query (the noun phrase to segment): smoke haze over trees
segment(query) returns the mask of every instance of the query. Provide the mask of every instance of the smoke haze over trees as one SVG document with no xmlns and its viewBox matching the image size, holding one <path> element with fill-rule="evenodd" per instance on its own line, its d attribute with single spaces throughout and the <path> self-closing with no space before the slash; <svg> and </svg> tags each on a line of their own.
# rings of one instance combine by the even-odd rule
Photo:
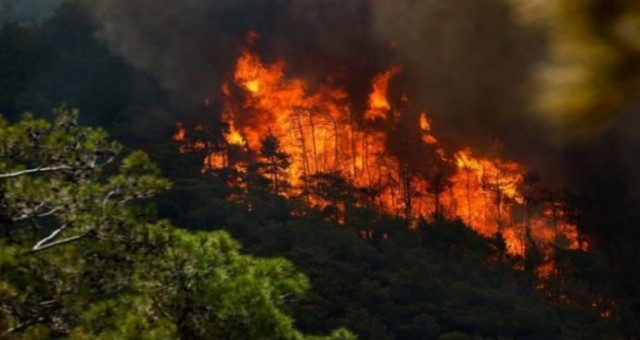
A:
<svg viewBox="0 0 640 340">
<path fill-rule="evenodd" d="M 212 230 L 226 229 L 254 256 L 284 256 L 309 278 L 309 292 L 284 308 L 296 328 L 305 333 L 326 334 L 345 326 L 364 339 L 473 336 L 539 338 L 571 338 L 616 334 L 629 337 L 640 333 L 640 284 L 638 246 L 640 239 L 640 149 L 638 87 L 640 77 L 639 10 L 632 0 L 567 1 L 487 0 L 353 0 L 182 0 L 104 0 L 30 1 L 0 0 L 0 114 L 11 123 L 27 110 L 51 119 L 50 109 L 64 102 L 81 109 L 80 124 L 103 127 L 127 146 L 146 150 L 175 187 L 157 200 L 159 215 L 184 228 L 204 231 L 198 237 L 178 229 L 175 258 L 190 262 L 199 242 L 230 245 L 229 257 L 239 256 L 236 243 L 223 234 L 209 235 Z M 590 251 L 567 248 L 565 239 L 555 236 L 549 252 L 527 232 L 522 237 L 527 251 L 510 255 L 503 235 L 480 235 L 465 226 L 472 218 L 438 216 L 416 216 L 411 222 L 411 208 L 395 215 L 375 209 L 379 188 L 358 186 L 340 173 L 318 172 L 304 178 L 302 194 L 294 196 L 290 188 L 302 180 L 287 175 L 297 156 L 284 153 L 282 136 L 261 135 L 262 148 L 247 151 L 243 145 L 226 145 L 225 134 L 231 129 L 223 114 L 223 84 L 228 84 L 251 31 L 258 34 L 250 46 L 266 66 L 285 60 L 285 76 L 303 81 L 309 94 L 329 84 L 340 84 L 348 95 L 348 110 L 367 132 L 383 130 L 388 125 L 365 122 L 372 78 L 396 65 L 400 71 L 389 82 L 390 106 L 403 108 L 395 130 L 389 132 L 388 152 L 403 165 L 398 187 L 414 191 L 409 174 L 420 172 L 431 184 L 426 192 L 403 198 L 406 207 L 419 195 L 437 200 L 451 191 L 451 159 L 439 163 L 425 157 L 439 152 L 422 142 L 427 130 L 450 152 L 469 146 L 480 156 L 514 160 L 530 171 L 522 181 L 523 203 L 514 203 L 503 197 L 498 180 L 480 182 L 486 205 L 497 205 L 499 229 L 502 204 L 522 205 L 514 214 L 524 220 L 545 201 L 563 204 L 553 211 L 555 221 L 576 225 Z M 298 295 L 306 284 L 285 264 L 247 257 L 243 259 L 274 275 Z M 186 133 L 186 140 L 206 146 L 195 153 L 180 152 L 185 145 L 172 140 L 177 121 L 194 128 Z M 73 305 L 62 305 L 66 318 L 54 332 L 69 332 L 78 312 Z M 0 332 L 35 318 L 23 310 L 6 323 L 0 319 Z M 545 258 L 556 265 L 548 278 L 535 273 Z M 95 315 L 83 314 L 75 329 L 89 332 Z M 19 266 L 30 266 L 31 285 L 44 270 L 25 259 Z M 224 167 L 214 167 L 210 150 L 225 151 Z M 172 281 L 156 265 L 153 280 Z M 19 286 L 10 303 L 17 306 L 25 295 Z M 0 265 L 17 270 L 9 256 L 2 255 Z M 24 247 L 30 238 L 4 239 Z M 54 260 L 76 268 L 63 253 Z M 97 254 L 111 256 L 110 250 L 96 244 Z M 233 163 L 247 163 L 246 172 L 236 170 Z M 217 256 L 214 251 L 197 253 L 204 259 Z M 189 264 L 206 271 L 208 261 Z M 418 123 L 426 111 L 428 129 Z M 96 304 L 96 313 L 113 307 Z M 199 280 L 201 292 L 212 288 Z M 54 293 L 45 291 L 30 302 Z M 279 309 L 267 314 L 280 318 Z M 145 254 L 131 253 L 147 262 Z M 36 311 L 50 312 L 47 304 Z"/>
</svg>

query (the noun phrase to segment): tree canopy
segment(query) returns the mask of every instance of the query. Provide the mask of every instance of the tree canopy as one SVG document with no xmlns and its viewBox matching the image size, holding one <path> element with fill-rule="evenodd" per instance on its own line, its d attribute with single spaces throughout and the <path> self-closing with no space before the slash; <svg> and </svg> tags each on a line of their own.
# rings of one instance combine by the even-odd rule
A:
<svg viewBox="0 0 640 340">
<path fill-rule="evenodd" d="M 223 232 L 193 233 L 172 227 L 168 222 L 157 220 L 151 198 L 167 190 L 171 184 L 160 176 L 159 168 L 141 151 L 126 152 L 122 145 L 109 140 L 104 130 L 78 126 L 78 111 L 62 107 L 54 111 L 55 120 L 51 122 L 27 114 L 15 124 L 0 119 L 0 202 L 2 208 L 0 252 L 0 336 L 35 338 L 69 336 L 80 339 L 143 339 L 168 338 L 201 339 L 221 338 L 232 339 L 302 339 L 308 337 L 296 329 L 292 318 L 287 314 L 288 304 L 308 289 L 308 280 L 284 259 L 261 259 L 241 254 L 239 244 Z M 352 339 L 352 335 L 344 330 L 337 330 L 328 339 Z"/>
</svg>

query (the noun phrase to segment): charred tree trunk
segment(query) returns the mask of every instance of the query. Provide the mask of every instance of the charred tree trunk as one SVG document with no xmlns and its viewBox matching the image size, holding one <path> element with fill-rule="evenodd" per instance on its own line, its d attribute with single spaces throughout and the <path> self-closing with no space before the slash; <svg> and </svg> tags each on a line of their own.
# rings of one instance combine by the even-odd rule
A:
<svg viewBox="0 0 640 340">
<path fill-rule="evenodd" d="M 277 163 L 278 161 L 277 159 L 274 155 L 270 160 L 270 165 L 272 176 L 272 181 L 274 184 L 274 191 L 276 195 L 278 195 L 280 191 L 279 178 L 279 174 L 278 176 L 279 171 Z"/>
<path fill-rule="evenodd" d="M 465 167 L 464 172 L 465 170 L 466 176 L 466 189 L 467 211 L 467 222 L 470 227 L 472 223 L 471 198 L 471 173 L 472 169 Z"/>
<path fill-rule="evenodd" d="M 412 190 L 411 175 L 406 164 L 402 167 L 401 178 L 403 189 L 403 193 L 404 213 L 406 219 L 409 223 L 412 219 L 413 212 L 412 211 L 413 206 L 412 205 Z"/>
<path fill-rule="evenodd" d="M 357 160 L 356 153 L 357 148 L 356 143 L 356 139 L 354 135 L 354 123 L 352 115 L 350 110 L 348 111 L 349 117 L 349 134 L 351 151 L 352 177 L 354 179 L 356 178 L 357 164 L 356 165 Z"/>
<path fill-rule="evenodd" d="M 308 114 L 310 127 L 311 136 L 312 150 L 313 161 L 314 165 L 313 170 L 310 169 L 311 173 L 319 172 L 318 159 L 317 143 L 316 139 L 315 132 L 316 129 L 314 120 L 312 110 L 308 110 Z"/>
<path fill-rule="evenodd" d="M 300 144 L 301 150 L 301 154 L 303 162 L 303 179 L 305 196 L 308 203 L 309 199 L 309 186 L 308 182 L 309 172 L 309 162 L 307 149 L 303 126 L 300 112 L 297 109 L 294 113 L 294 118 L 298 132 L 298 139 Z"/>
</svg>

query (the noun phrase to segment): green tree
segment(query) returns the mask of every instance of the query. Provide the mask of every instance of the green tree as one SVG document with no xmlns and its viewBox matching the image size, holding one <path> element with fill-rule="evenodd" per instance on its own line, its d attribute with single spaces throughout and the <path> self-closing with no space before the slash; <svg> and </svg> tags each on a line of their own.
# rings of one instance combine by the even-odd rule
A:
<svg viewBox="0 0 640 340">
<path fill-rule="evenodd" d="M 119 144 L 109 141 L 105 132 L 99 129 L 79 127 L 77 123 L 78 113 L 64 108 L 55 111 L 56 119 L 53 124 L 27 115 L 14 125 L 0 119 L 0 203 L 3 209 L 0 267 L 2 271 L 0 309 L 4 321 L 2 333 L 26 332 L 26 337 L 55 336 L 69 333 L 82 307 L 106 299 L 128 289 L 134 262 L 141 256 L 161 251 L 154 243 L 147 240 L 160 237 L 168 225 L 152 220 L 152 207 L 139 201 L 153 196 L 169 187 L 169 182 L 159 177 L 159 171 L 143 152 L 133 152 L 116 163 L 123 149 Z"/>
<path fill-rule="evenodd" d="M 309 338 L 294 328 L 293 321 L 286 313 L 288 303 L 307 289 L 306 278 L 296 272 L 289 262 L 280 259 L 264 260 L 240 254 L 238 244 L 225 233 L 191 234 L 156 219 L 154 205 L 147 200 L 169 188 L 169 182 L 161 177 L 158 169 L 143 152 L 135 151 L 123 156 L 123 146 L 108 140 L 105 131 L 77 126 L 78 112 L 63 107 L 55 111 L 56 120 L 52 123 L 27 115 L 14 125 L 0 118 L 0 203 L 2 207 L 0 253 L 0 337 L 48 338 L 68 336 L 79 339 L 227 338 L 232 339 L 261 338 L 298 339 Z M 328 339 L 353 339 L 352 334 L 338 329 Z"/>
</svg>

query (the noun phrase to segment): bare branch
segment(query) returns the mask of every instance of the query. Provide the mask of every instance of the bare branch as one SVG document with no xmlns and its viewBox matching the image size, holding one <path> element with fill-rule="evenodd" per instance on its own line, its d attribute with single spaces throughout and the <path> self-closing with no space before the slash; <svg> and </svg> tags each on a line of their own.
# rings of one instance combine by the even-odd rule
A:
<svg viewBox="0 0 640 340">
<path fill-rule="evenodd" d="M 45 212 L 41 213 L 35 213 L 39 208 L 44 206 L 44 202 L 43 204 L 41 204 L 37 207 L 30 213 L 24 214 L 16 218 L 12 219 L 13 222 L 17 222 L 32 218 L 38 218 L 43 217 L 50 216 L 63 209 L 63 207 L 61 206 L 57 207 Z"/>
<path fill-rule="evenodd" d="M 47 203 L 43 202 L 39 204 L 38 205 L 27 212 L 13 219 L 14 223 L 15 222 L 30 218 L 34 214 L 39 210 L 45 206 L 46 204 Z"/>
<path fill-rule="evenodd" d="M 111 163 L 119 156 L 121 152 L 119 151 L 117 152 L 116 152 L 111 156 L 103 162 L 102 163 L 97 166 L 99 167 L 103 167 Z"/>
<path fill-rule="evenodd" d="M 106 205 L 113 195 L 119 194 L 121 193 L 121 189 L 119 187 L 108 192 L 105 196 L 102 203 L 102 209 L 103 211 L 106 210 Z"/>
<path fill-rule="evenodd" d="M 63 209 L 63 207 L 61 206 L 54 208 L 46 212 L 37 215 L 34 217 L 44 217 L 52 215 L 57 212 Z"/>
<path fill-rule="evenodd" d="M 142 193 L 132 197 L 125 198 L 118 202 L 117 203 L 117 204 L 122 205 L 124 205 L 132 201 L 140 199 L 145 199 L 153 197 L 155 193 L 153 192 L 145 192 L 147 193 Z"/>
<path fill-rule="evenodd" d="M 58 300 L 54 300 L 49 300 L 40 302 L 39 305 L 43 307 L 46 307 L 54 305 L 58 303 Z"/>
<path fill-rule="evenodd" d="M 41 166 L 36 168 L 28 169 L 4 174 L 0 174 L 0 179 L 13 178 L 25 175 L 32 174 L 58 171 L 65 170 L 69 170 L 78 169 L 78 167 L 74 167 L 67 165 L 59 165 L 57 166 L 49 166 L 45 167 Z M 93 162 L 88 166 L 83 167 L 79 167 L 79 169 L 92 169 L 98 167 L 103 167 L 113 162 L 119 154 L 119 152 L 113 155 L 106 160 L 102 163 L 97 165 Z"/>
<path fill-rule="evenodd" d="M 42 246 L 50 241 L 63 231 L 63 230 L 67 228 L 68 224 L 63 224 L 61 227 L 53 231 L 50 235 L 43 239 L 38 242 L 32 249 L 32 250 L 36 250 L 41 248 Z"/>
<path fill-rule="evenodd" d="M 10 173 L 0 174 L 0 179 L 13 178 L 25 175 L 37 173 L 52 172 L 64 170 L 69 170 L 74 169 L 67 165 L 61 165 L 59 166 L 41 167 L 30 169 L 13 172 Z"/>
<path fill-rule="evenodd" d="M 34 254 L 35 253 L 46 250 L 51 248 L 70 243 L 80 240 L 88 236 L 92 233 L 93 229 L 91 229 L 81 234 L 64 239 L 50 243 L 44 245 L 38 248 L 35 247 L 31 249 L 28 253 Z"/>
</svg>

